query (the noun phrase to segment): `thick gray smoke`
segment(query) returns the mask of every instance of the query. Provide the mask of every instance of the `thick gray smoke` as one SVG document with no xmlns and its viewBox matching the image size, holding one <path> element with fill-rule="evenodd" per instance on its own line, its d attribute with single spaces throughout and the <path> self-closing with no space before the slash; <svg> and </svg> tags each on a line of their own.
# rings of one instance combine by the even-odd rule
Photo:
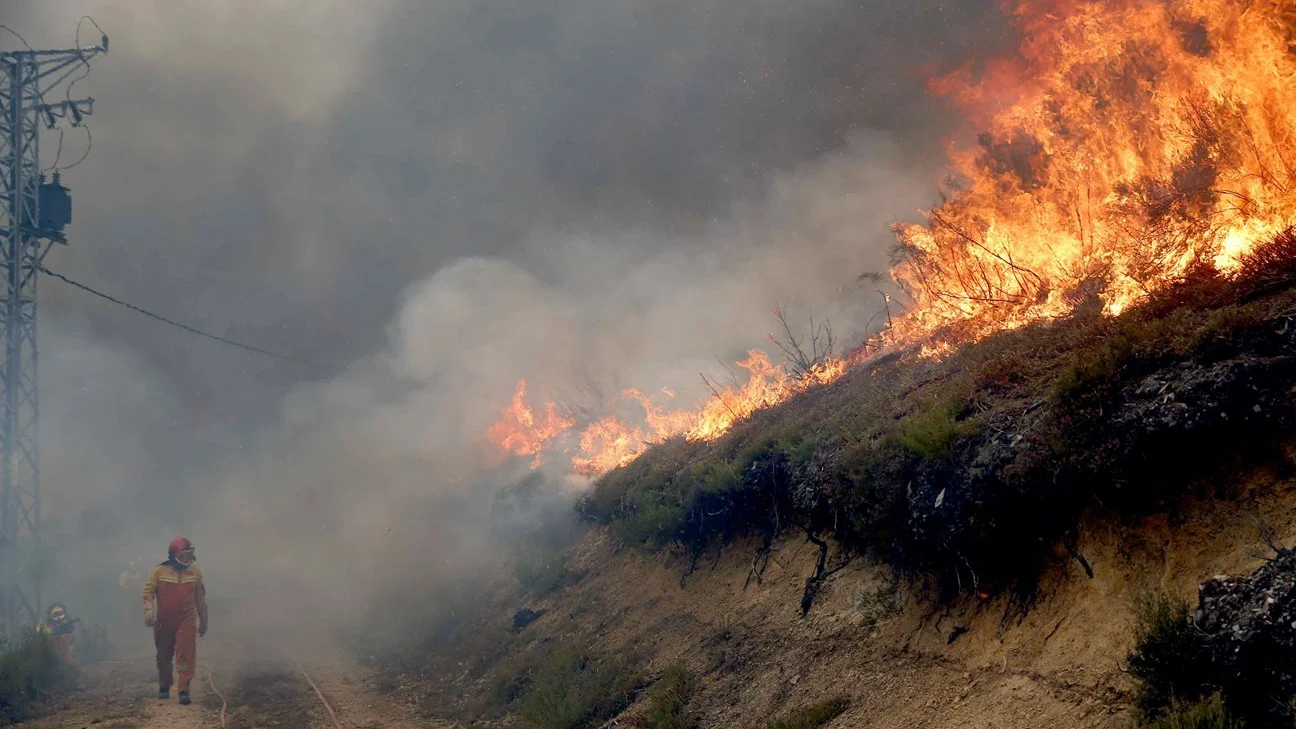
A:
<svg viewBox="0 0 1296 729">
<path fill-rule="evenodd" d="M 64 175 L 77 207 L 70 248 L 55 251 L 50 267 L 172 317 L 314 363 L 308 366 L 262 358 L 178 332 L 48 280 L 42 290 L 45 503 L 50 535 L 48 594 L 92 603 L 115 583 L 129 561 L 156 562 L 176 532 L 194 538 L 217 603 L 227 612 L 266 624 L 304 604 L 345 624 L 393 586 L 434 581 L 489 562 L 492 494 L 526 470 L 485 450 L 481 436 L 524 376 L 539 395 L 568 396 L 589 387 L 678 388 L 683 403 L 699 395 L 697 375 L 763 341 L 774 304 L 792 302 L 791 315 L 831 316 L 840 336 L 857 335 L 876 303 L 853 283 L 857 274 L 886 267 L 887 224 L 931 203 L 950 120 L 921 90 L 925 72 L 998 43 L 1001 29 L 990 3 L 690 0 L 249 1 L 193 4 L 156 0 L 62 0 L 5 11 L 4 21 L 41 47 L 72 45 L 77 19 L 88 12 L 112 36 L 112 50 L 74 90 L 97 98 L 91 155 Z M 81 156 L 87 138 L 71 129 L 62 142 L 63 165 Z M 82 42 L 98 39 L 87 22 Z"/>
</svg>

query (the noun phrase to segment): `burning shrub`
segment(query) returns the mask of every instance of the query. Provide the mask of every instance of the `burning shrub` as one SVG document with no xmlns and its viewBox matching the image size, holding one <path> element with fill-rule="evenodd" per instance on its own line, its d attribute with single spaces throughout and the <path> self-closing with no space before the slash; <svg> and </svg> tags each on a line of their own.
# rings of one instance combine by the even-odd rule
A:
<svg viewBox="0 0 1296 729">
<path fill-rule="evenodd" d="M 1250 250 L 1239 259 L 1236 275 L 1237 279 L 1243 286 L 1247 294 L 1252 295 L 1266 293 L 1291 284 L 1296 278 L 1296 229 L 1289 227 L 1272 239 Z"/>
<path fill-rule="evenodd" d="M 922 224 L 897 224 L 890 278 L 909 305 L 892 309 L 890 294 L 881 291 L 887 326 L 844 360 L 835 357 L 831 329 L 814 321 L 798 341 L 781 308 L 776 311 L 784 338 L 767 337 L 788 359 L 779 365 L 758 349 L 736 365 L 748 373 L 747 382 L 717 389 L 694 410 L 670 410 L 655 396 L 630 389 L 611 399 L 608 413 L 575 420 L 549 404 L 542 411 L 526 405 L 524 381 L 488 437 L 505 453 L 537 457 L 579 445 L 572 472 L 596 477 L 630 464 L 653 443 L 672 438 L 708 443 L 762 415 L 758 412 L 839 381 L 848 366 L 884 349 L 939 355 L 1008 332 L 1073 316 L 1120 315 L 1145 301 L 1177 309 L 1198 295 L 1197 305 L 1216 307 L 1277 290 L 1296 277 L 1296 236 L 1290 231 L 1296 199 L 1296 117 L 1287 80 L 1296 75 L 1290 12 L 1283 2 L 1248 3 L 1229 0 L 1162 2 L 1012 2 L 1007 9 L 1024 43 L 1018 50 L 931 81 L 931 88 L 965 114 L 977 143 L 951 146 L 951 185 Z M 1068 396 L 1124 377 L 1122 369 L 1149 337 L 1117 331 L 1090 356 L 1077 359 L 1057 382 L 1058 395 Z M 927 420 L 912 420 L 902 440 L 920 457 L 946 454 L 956 435 L 949 416 L 934 411 Z M 626 471 L 602 482 L 589 504 L 608 521 L 616 510 L 644 513 L 666 509 L 687 524 L 687 508 L 627 502 Z M 639 405 L 643 422 L 622 422 L 613 407 Z M 1227 288 L 1232 301 L 1207 301 Z M 1142 324 L 1158 324 L 1153 308 Z"/>
<path fill-rule="evenodd" d="M 934 334 L 955 345 L 1024 324 L 1065 315 L 1094 294 L 1107 314 L 1119 313 L 1199 267 L 1223 273 L 1255 267 L 1281 277 L 1278 247 L 1260 255 L 1258 246 L 1288 226 L 1295 203 L 1291 159 L 1295 127 L 1280 77 L 1296 71 L 1296 57 L 1285 51 L 1287 22 L 1279 3 L 1261 7 L 1220 1 L 1193 8 L 1192 32 L 1185 34 L 1182 3 L 1013 5 L 1025 43 L 1016 56 L 991 63 L 975 81 L 966 68 L 933 84 L 978 123 L 978 145 L 956 150 L 951 161 L 962 184 L 919 225 L 898 225 L 897 262 L 890 273 L 913 303 L 896 321 L 891 340 L 928 346 Z M 1251 68 L 1284 68 L 1284 72 L 1259 79 Z"/>
<path fill-rule="evenodd" d="M 681 437 L 664 442 L 652 449 L 653 456 L 649 458 L 638 458 L 609 472 L 597 480 L 594 487 L 577 503 L 577 510 L 585 518 L 595 522 L 607 524 L 626 517 L 638 506 L 632 502 L 635 485 L 647 482 L 660 483 L 674 480 L 675 473 L 686 464 L 698 458 L 710 444 L 686 441 Z"/>
</svg>

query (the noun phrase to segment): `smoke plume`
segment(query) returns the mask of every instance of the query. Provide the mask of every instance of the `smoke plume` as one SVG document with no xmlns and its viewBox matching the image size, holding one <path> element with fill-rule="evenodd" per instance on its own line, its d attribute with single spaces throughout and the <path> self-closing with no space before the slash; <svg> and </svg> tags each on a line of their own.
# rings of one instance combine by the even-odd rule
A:
<svg viewBox="0 0 1296 729">
<path fill-rule="evenodd" d="M 352 623 L 385 594 L 485 568 L 499 544 L 490 530 L 495 493 L 528 472 L 484 447 L 481 436 L 524 376 L 539 394 L 581 403 L 624 387 L 673 388 L 682 404 L 703 396 L 697 376 L 763 342 L 776 303 L 796 317 L 829 317 L 842 339 L 858 334 L 878 303 L 854 283 L 857 274 L 886 267 L 890 223 L 931 202 L 951 121 L 922 91 L 925 73 L 999 42 L 1002 29 L 990 3 L 688 0 L 493 0 L 180 4 L 159 0 L 89 0 L 22 7 L 4 19 L 38 47 L 70 47 L 78 18 L 89 13 L 112 37 L 111 51 L 74 90 L 97 97 L 90 156 L 63 174 L 77 210 L 69 247 L 51 255 L 50 268 L 171 317 L 313 363 L 278 362 L 190 336 L 47 280 L 41 287 L 44 486 L 48 544 L 46 592 L 87 613 L 105 590 L 125 604 L 116 575 L 133 560 L 155 563 L 176 532 L 195 540 L 219 614 L 260 629 L 309 616 L 330 627 Z M 88 138 L 70 129 L 63 140 L 62 164 L 80 157 Z M 547 475 L 551 493 L 568 494 L 582 486 L 557 469 Z M 44 139 L 47 165 L 58 140 Z"/>
</svg>

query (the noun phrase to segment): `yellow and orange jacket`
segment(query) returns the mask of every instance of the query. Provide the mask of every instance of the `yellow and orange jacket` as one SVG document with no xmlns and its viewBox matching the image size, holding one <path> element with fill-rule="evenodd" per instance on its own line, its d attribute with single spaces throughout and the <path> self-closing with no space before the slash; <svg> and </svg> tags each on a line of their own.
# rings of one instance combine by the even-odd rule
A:
<svg viewBox="0 0 1296 729">
<path fill-rule="evenodd" d="M 72 664 L 76 663 L 73 651 L 75 640 L 73 632 L 55 633 L 55 629 L 46 621 L 41 621 L 38 625 L 38 632 L 49 636 L 53 642 L 56 653 L 60 659 L 66 663 Z"/>
<path fill-rule="evenodd" d="M 143 589 L 142 598 L 146 609 L 156 604 L 156 625 L 164 629 L 177 627 L 196 618 L 201 625 L 207 621 L 206 591 L 201 572 L 195 563 L 186 567 L 171 560 L 154 566 Z"/>
</svg>

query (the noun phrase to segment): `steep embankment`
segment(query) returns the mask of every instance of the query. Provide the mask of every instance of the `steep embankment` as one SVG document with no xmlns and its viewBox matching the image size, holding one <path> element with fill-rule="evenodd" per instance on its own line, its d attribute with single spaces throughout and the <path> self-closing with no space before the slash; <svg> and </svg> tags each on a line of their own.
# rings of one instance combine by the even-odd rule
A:
<svg viewBox="0 0 1296 729">
<path fill-rule="evenodd" d="M 1135 640 L 1133 607 L 1138 596 L 1155 590 L 1188 599 L 1203 578 L 1253 570 L 1271 545 L 1296 542 L 1296 493 L 1291 475 L 1296 384 L 1296 238 L 1284 234 L 1228 281 L 1209 274 L 1166 290 L 1117 318 L 1091 316 L 1000 334 L 940 362 L 901 360 L 875 364 L 750 419 L 714 443 L 671 441 L 600 480 L 578 510 L 597 525 L 547 566 L 523 560 L 525 591 L 510 583 L 474 592 L 395 662 L 386 687 L 439 717 L 543 727 L 596 727 L 618 715 L 621 725 L 757 727 L 803 707 L 822 709 L 823 726 L 1117 727 L 1132 721 L 1135 683 L 1121 668 Z"/>
<path fill-rule="evenodd" d="M 970 598 L 938 608 L 927 594 L 893 583 L 887 569 L 857 561 L 828 579 L 814 608 L 803 618 L 799 606 L 806 575 L 813 571 L 817 550 L 802 538 L 777 539 L 761 582 L 745 585 L 759 541 L 744 541 L 704 556 L 697 571 L 681 581 L 686 560 L 619 548 L 604 528 L 590 532 L 572 552 L 570 583 L 537 600 L 493 594 L 490 609 L 467 614 L 461 635 L 441 646 L 422 682 L 410 673 L 398 678 L 398 695 L 440 717 L 475 718 L 487 725 L 528 710 L 527 683 L 547 674 L 553 655 L 572 647 L 599 661 L 624 660 L 633 686 L 645 685 L 675 663 L 697 676 L 690 707 L 703 727 L 764 727 L 770 719 L 835 697 L 846 697 L 849 708 L 828 727 L 1055 727 L 1128 727 L 1134 715 L 1132 683 L 1121 666 L 1133 642 L 1132 602 L 1147 587 L 1191 598 L 1199 581 L 1220 573 L 1247 572 L 1259 564 L 1265 545 L 1254 525 L 1259 517 L 1290 541 L 1296 540 L 1296 482 L 1262 471 L 1250 475 L 1239 499 L 1223 505 L 1209 500 L 1186 504 L 1175 517 L 1157 516 L 1121 526 L 1087 525 L 1077 546 L 1094 569 L 1091 580 L 1075 562 L 1061 564 L 1047 575 L 1039 602 L 1023 617 L 1008 597 L 989 600 Z M 633 693 L 621 727 L 645 718 L 650 702 L 645 693 Z M 543 612 L 538 619 L 515 632 L 513 612 L 521 607 Z"/>
</svg>

